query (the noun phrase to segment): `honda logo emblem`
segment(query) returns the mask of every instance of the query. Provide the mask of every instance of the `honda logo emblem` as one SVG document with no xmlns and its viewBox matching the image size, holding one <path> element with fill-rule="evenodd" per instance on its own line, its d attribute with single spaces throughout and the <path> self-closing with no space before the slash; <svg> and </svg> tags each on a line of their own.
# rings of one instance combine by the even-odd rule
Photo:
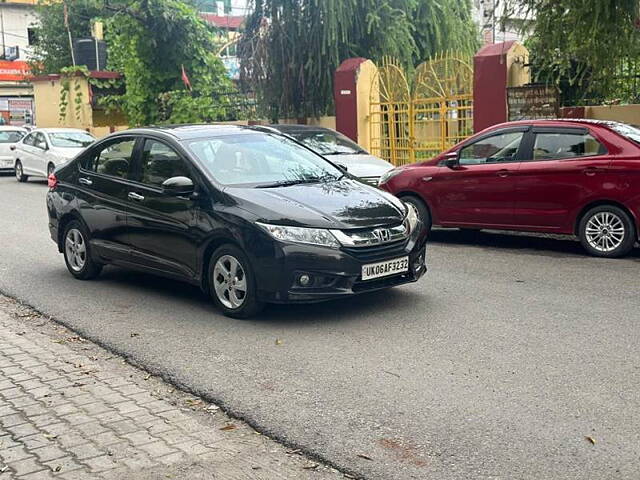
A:
<svg viewBox="0 0 640 480">
<path fill-rule="evenodd" d="M 375 229 L 373 232 L 374 236 L 382 243 L 388 242 L 391 236 L 390 230 L 382 228 L 378 228 L 380 229 Z"/>
</svg>

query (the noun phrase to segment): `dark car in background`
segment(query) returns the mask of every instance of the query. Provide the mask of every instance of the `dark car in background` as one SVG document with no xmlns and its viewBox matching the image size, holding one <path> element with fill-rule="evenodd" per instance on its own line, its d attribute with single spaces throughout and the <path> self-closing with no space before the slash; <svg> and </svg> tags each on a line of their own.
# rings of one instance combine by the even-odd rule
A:
<svg viewBox="0 0 640 480">
<path fill-rule="evenodd" d="M 640 129 L 622 123 L 585 120 L 539 120 L 512 122 L 494 126 L 473 136 L 431 160 L 395 169 L 387 173 L 381 181 L 381 187 L 416 207 L 428 229 L 432 225 L 472 229 L 499 229 L 577 235 L 585 249 L 592 255 L 604 257 L 618 257 L 627 254 L 637 241 L 640 230 Z"/>
<path fill-rule="evenodd" d="M 229 316 L 246 317 L 257 313 L 264 303 L 315 302 L 386 288 L 418 280 L 425 272 L 425 231 L 414 209 L 391 195 L 353 179 L 325 159 L 285 136 L 245 127 L 217 126 L 181 126 L 177 127 L 136 129 L 113 134 L 98 142 L 50 176 L 47 203 L 50 231 L 72 275 L 80 280 L 96 277 L 106 263 L 137 269 L 189 282 L 209 292 L 220 309 Z"/>
<path fill-rule="evenodd" d="M 373 186 L 377 186 L 382 175 L 394 168 L 392 164 L 383 159 L 370 154 L 364 149 L 344 135 L 331 129 L 317 126 L 290 124 L 275 124 L 265 127 L 275 130 L 292 138 L 338 165 L 345 167 L 350 174 Z"/>
</svg>

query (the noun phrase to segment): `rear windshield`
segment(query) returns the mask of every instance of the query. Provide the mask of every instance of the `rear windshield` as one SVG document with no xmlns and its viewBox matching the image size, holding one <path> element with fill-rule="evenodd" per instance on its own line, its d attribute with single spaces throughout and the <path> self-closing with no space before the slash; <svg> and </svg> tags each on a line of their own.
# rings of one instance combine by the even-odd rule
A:
<svg viewBox="0 0 640 480">
<path fill-rule="evenodd" d="M 631 125 L 619 123 L 613 123 L 609 125 L 612 130 L 625 137 L 639 144 L 640 144 L 640 128 Z"/>
<path fill-rule="evenodd" d="M 279 135 L 253 133 L 197 139 L 187 143 L 189 148 L 220 184 L 231 186 L 240 186 L 263 187 L 285 183 L 304 183 L 314 181 L 330 181 L 341 177 L 343 173 L 327 161 L 291 140 Z"/>
<path fill-rule="evenodd" d="M 15 143 L 24 137 L 26 133 L 21 131 L 15 130 L 17 131 L 0 131 L 0 144 L 5 143 Z"/>
<path fill-rule="evenodd" d="M 51 142 L 54 147 L 65 148 L 83 148 L 91 144 L 96 139 L 88 133 L 82 132 L 60 132 L 58 133 L 49 133 L 49 135 Z"/>
</svg>

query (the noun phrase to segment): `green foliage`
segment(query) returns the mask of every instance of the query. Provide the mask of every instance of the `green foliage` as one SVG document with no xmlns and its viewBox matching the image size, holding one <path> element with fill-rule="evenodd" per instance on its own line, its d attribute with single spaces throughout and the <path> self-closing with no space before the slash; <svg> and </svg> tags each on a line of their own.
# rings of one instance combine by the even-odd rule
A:
<svg viewBox="0 0 640 480">
<path fill-rule="evenodd" d="M 567 95 L 569 91 L 576 101 L 581 96 L 612 100 L 622 92 L 634 93 L 637 99 L 637 88 L 628 88 L 623 83 L 630 73 L 638 75 L 638 69 L 631 73 L 629 67 L 640 64 L 640 31 L 638 27 L 640 8 L 638 0 L 512 0 L 511 8 L 525 8 L 531 18 L 535 18 L 532 35 L 528 43 L 538 80 L 558 84 Z"/>
<path fill-rule="evenodd" d="M 114 92 L 100 97 L 100 105 L 109 110 L 118 109 L 125 113 L 131 125 L 186 122 L 206 122 L 223 118 L 227 115 L 225 107 L 227 97 L 219 94 L 234 89 L 221 61 L 215 54 L 214 32 L 199 16 L 196 10 L 189 3 L 179 0 L 87 0 L 68 3 L 70 27 L 74 36 L 89 36 L 91 19 L 100 14 L 105 23 L 105 37 L 108 47 L 109 69 L 123 73 L 124 81 L 91 81 L 93 86 Z M 59 3 L 48 3 L 40 7 L 41 35 L 53 39 L 45 45 L 55 45 L 55 48 L 42 46 L 38 57 L 47 72 L 57 72 L 70 65 L 71 58 L 62 54 L 63 50 L 69 51 L 68 41 L 55 44 L 53 37 L 67 38 L 63 20 L 56 18 L 63 15 Z M 182 80 L 182 65 L 190 79 L 192 91 L 188 90 Z M 64 116 L 69 105 L 69 91 L 64 89 Z"/>
<path fill-rule="evenodd" d="M 69 105 L 70 97 L 72 93 L 76 96 L 73 97 L 74 110 L 76 118 L 80 119 L 82 107 L 82 97 L 81 86 L 77 83 L 74 84 L 74 91 L 71 93 L 71 85 L 73 77 L 82 76 L 86 77 L 90 74 L 86 67 L 82 66 L 78 66 L 74 67 L 64 67 L 60 70 L 61 78 L 61 90 L 59 102 L 59 112 L 60 120 L 65 121 L 67 114 Z"/>
<path fill-rule="evenodd" d="M 464 53 L 472 53 L 477 47 L 477 31 L 471 20 L 470 0 L 253 0 L 253 13 L 247 18 L 245 33 L 239 45 L 238 53 L 241 58 L 241 79 L 246 86 L 256 90 L 260 102 L 273 118 L 280 116 L 315 116 L 327 113 L 331 110 L 333 101 L 332 89 L 334 72 L 342 60 L 358 56 L 378 60 L 385 56 L 393 56 L 406 66 L 414 66 L 436 52 L 454 50 Z"/>
</svg>

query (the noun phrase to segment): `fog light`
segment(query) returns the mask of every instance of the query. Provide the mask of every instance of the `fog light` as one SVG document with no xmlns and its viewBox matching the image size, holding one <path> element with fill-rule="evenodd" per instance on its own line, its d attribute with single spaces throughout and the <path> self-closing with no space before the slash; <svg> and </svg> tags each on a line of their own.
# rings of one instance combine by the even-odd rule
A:
<svg viewBox="0 0 640 480">
<path fill-rule="evenodd" d="M 298 283 L 302 286 L 305 287 L 311 284 L 312 279 L 311 279 L 310 275 L 305 274 L 301 274 L 298 279 Z"/>
</svg>

